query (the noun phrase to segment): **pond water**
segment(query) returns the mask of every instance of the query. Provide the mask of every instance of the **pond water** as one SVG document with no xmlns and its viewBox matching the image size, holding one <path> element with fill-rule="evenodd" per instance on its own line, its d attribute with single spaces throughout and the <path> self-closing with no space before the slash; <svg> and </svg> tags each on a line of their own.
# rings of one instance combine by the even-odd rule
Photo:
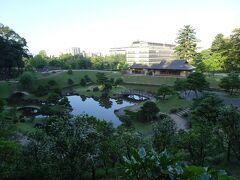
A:
<svg viewBox="0 0 240 180">
<path fill-rule="evenodd" d="M 113 126 L 116 127 L 122 124 L 122 123 L 116 115 L 115 116 L 114 110 L 116 110 L 124 107 L 133 105 L 134 103 L 132 102 L 120 99 L 116 99 L 100 98 L 97 99 L 93 98 L 82 97 L 74 95 L 75 96 L 67 96 L 68 99 L 73 110 L 70 113 L 75 116 L 83 114 L 87 114 L 91 116 L 93 116 L 101 120 L 104 120 L 108 122 L 112 122 Z"/>
</svg>

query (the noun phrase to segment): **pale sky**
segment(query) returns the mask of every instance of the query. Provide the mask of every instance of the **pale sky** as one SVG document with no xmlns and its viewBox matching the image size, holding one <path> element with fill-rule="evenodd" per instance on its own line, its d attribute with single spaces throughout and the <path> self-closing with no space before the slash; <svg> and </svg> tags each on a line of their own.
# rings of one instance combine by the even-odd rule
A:
<svg viewBox="0 0 240 180">
<path fill-rule="evenodd" d="M 221 33 L 228 36 L 234 28 L 240 28 L 240 0 L 163 0 L 69 0 L 0 0 L 0 22 L 10 27 L 27 40 L 30 52 L 35 54 L 44 49 L 50 55 L 56 55 L 62 52 L 66 52 L 66 49 L 70 47 L 79 47 L 83 50 L 93 52 L 100 52 L 107 53 L 111 47 L 115 47 L 130 46 L 133 41 L 139 40 L 168 43 L 174 43 L 178 30 L 188 24 L 194 27 L 197 34 L 197 38 L 201 40 L 198 47 L 208 48 L 216 34 Z"/>
</svg>

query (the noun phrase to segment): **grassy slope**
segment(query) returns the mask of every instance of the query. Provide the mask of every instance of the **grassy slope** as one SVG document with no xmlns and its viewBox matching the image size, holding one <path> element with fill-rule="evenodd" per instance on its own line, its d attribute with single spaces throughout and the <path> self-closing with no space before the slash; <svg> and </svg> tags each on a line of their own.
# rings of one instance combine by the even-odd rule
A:
<svg viewBox="0 0 240 180">
<path fill-rule="evenodd" d="M 160 85 L 165 84 L 170 86 L 174 84 L 174 81 L 178 78 L 174 77 L 170 77 L 156 76 L 158 77 L 150 76 L 140 76 L 126 75 L 122 75 L 118 72 L 104 72 L 108 78 L 116 78 L 121 77 L 123 78 L 125 83 L 133 84 L 152 85 Z M 84 75 L 88 75 L 93 81 L 96 81 L 96 76 L 97 71 L 81 70 L 83 71 L 74 71 L 72 75 L 70 75 L 66 72 L 59 73 L 46 75 L 42 77 L 38 80 L 39 84 L 46 83 L 47 83 L 46 79 L 48 80 L 52 79 L 57 81 L 61 88 L 62 87 L 67 86 L 67 81 L 70 77 L 74 82 L 75 84 L 79 84 L 80 80 L 80 79 L 84 77 Z M 211 87 L 218 88 L 218 84 L 220 80 L 220 78 L 216 77 L 207 77 L 208 82 L 209 82 Z"/>
<path fill-rule="evenodd" d="M 0 83 L 0 97 L 2 98 L 6 98 L 15 90 L 17 85 L 15 83 L 1 82 Z"/>
<path fill-rule="evenodd" d="M 172 96 L 168 98 L 166 99 L 168 100 L 161 100 L 157 101 L 157 104 L 161 112 L 164 112 L 169 113 L 172 108 L 183 108 L 183 109 L 189 106 L 190 105 L 189 101 L 183 100 L 185 99 L 180 99 L 175 95 L 173 96 Z"/>
</svg>

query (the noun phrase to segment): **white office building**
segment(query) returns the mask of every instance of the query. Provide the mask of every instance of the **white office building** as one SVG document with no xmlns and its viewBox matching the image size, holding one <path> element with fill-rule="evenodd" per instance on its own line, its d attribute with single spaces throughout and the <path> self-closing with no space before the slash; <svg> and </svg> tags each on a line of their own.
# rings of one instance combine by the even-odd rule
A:
<svg viewBox="0 0 240 180">
<path fill-rule="evenodd" d="M 142 41 L 136 41 L 132 43 L 132 46 L 127 48 L 126 55 L 127 61 L 129 65 L 136 64 L 150 65 L 160 63 L 160 61 L 165 60 L 167 61 L 175 59 L 174 58 L 174 51 L 175 45 L 171 44 L 159 43 L 148 42 Z"/>
<path fill-rule="evenodd" d="M 127 61 L 129 65 L 136 64 L 150 65 L 160 63 L 160 61 L 165 60 L 165 61 L 174 60 L 174 51 L 175 45 L 171 44 L 161 43 L 157 43 L 141 41 L 134 41 L 130 47 L 113 48 L 109 49 L 110 55 L 125 54 L 126 56 Z"/>
</svg>

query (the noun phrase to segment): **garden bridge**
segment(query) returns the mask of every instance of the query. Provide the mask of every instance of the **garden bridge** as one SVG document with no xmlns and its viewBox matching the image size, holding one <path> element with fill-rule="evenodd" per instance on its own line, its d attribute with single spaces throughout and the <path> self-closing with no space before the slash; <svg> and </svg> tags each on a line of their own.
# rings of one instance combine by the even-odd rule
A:
<svg viewBox="0 0 240 180">
<path fill-rule="evenodd" d="M 146 98 L 152 100 L 150 99 L 154 99 L 154 96 L 152 94 L 144 92 L 145 91 L 135 90 L 127 90 L 120 93 L 120 94 L 124 96 L 135 95 Z"/>
</svg>

